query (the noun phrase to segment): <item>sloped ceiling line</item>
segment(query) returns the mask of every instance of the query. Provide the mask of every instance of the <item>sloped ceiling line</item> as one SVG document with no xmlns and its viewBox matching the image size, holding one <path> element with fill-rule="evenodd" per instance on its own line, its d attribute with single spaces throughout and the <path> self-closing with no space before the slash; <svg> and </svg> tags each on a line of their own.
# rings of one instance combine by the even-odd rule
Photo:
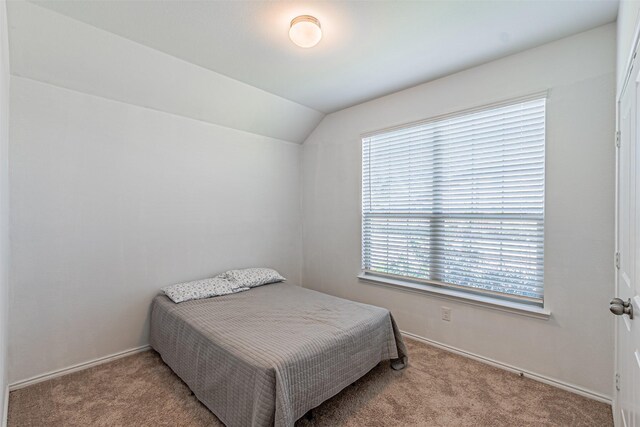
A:
<svg viewBox="0 0 640 427">
<path fill-rule="evenodd" d="M 323 113 L 223 75 L 33 4 L 21 1 L 8 2 L 10 37 L 11 69 L 12 74 L 56 85 L 65 88 L 179 115 L 243 131 L 300 144 L 324 117 Z"/>
<path fill-rule="evenodd" d="M 157 1 L 121 0 L 30 0 L 41 6 L 147 46 L 322 112 L 330 113 L 407 88 L 615 21 L 619 0 L 542 1 L 538 0 L 497 1 L 493 0 L 386 1 L 298 0 L 265 1 L 261 0 L 163 0 Z M 323 32 L 322 42 L 310 49 L 297 48 L 288 38 L 289 22 L 296 16 L 309 14 L 319 19 Z"/>
</svg>

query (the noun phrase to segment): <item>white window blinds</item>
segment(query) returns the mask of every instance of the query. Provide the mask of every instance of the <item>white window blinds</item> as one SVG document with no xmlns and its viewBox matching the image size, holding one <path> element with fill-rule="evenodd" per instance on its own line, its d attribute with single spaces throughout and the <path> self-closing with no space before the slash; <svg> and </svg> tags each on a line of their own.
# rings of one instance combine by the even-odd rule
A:
<svg viewBox="0 0 640 427">
<path fill-rule="evenodd" d="M 453 116 L 382 132 L 363 138 L 362 237 L 362 269 L 367 274 L 389 276 L 537 303 L 543 301 L 543 252 L 545 126 L 545 99 L 534 99 Z"/>
</svg>

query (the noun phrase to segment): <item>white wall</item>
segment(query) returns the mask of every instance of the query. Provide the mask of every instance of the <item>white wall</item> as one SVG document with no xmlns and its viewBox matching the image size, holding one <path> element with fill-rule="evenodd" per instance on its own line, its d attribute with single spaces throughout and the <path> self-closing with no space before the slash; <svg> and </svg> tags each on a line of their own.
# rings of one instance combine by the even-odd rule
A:
<svg viewBox="0 0 640 427">
<path fill-rule="evenodd" d="M 620 3 L 617 22 L 617 87 L 617 92 L 619 95 L 621 88 L 625 75 L 627 63 L 630 57 L 631 50 L 633 46 L 635 31 L 640 15 L 640 1 L 636 0 L 621 0 Z"/>
<path fill-rule="evenodd" d="M 8 192 L 8 159 L 9 115 L 9 58 L 8 33 L 6 11 L 6 2 L 2 0 L 0 4 L 0 426 L 7 417 L 5 410 L 5 399 L 9 398 L 6 393 L 8 381 L 8 365 L 7 360 L 8 338 L 8 302 L 9 298 L 8 291 L 9 257 L 8 244 L 9 240 L 8 219 Z"/>
<path fill-rule="evenodd" d="M 299 200 L 299 145 L 65 89 L 28 79 L 12 76 L 10 153 L 12 254 L 9 382 L 13 382 L 148 343 L 147 341 L 149 303 L 160 287 L 182 281 L 210 277 L 232 267 L 273 266 L 295 283 L 300 282 L 301 224 Z"/>
<path fill-rule="evenodd" d="M 613 295 L 614 159 L 615 23 L 598 28 L 326 116 L 303 145 L 303 270 L 304 286 L 332 294 L 389 308 L 396 317 L 402 330 L 569 384 L 606 398 L 611 398 L 613 370 L 613 320 L 607 309 L 608 299 Z M 362 282 L 355 278 L 360 270 L 360 249 L 361 133 L 422 119 L 536 92 L 548 89 L 547 120 L 545 247 L 545 302 L 552 312 L 551 320 L 535 319 Z M 452 308 L 452 322 L 440 321 L 440 308 L 443 304 Z"/>
<path fill-rule="evenodd" d="M 14 0 L 8 8 L 11 51 L 10 194 L 11 248 L 9 343 L 9 382 L 12 383 L 147 344 L 148 314 L 151 299 L 163 285 L 211 276 L 231 268 L 272 265 L 296 284 L 301 280 L 300 144 L 321 117 L 321 113 L 32 4 Z"/>
</svg>

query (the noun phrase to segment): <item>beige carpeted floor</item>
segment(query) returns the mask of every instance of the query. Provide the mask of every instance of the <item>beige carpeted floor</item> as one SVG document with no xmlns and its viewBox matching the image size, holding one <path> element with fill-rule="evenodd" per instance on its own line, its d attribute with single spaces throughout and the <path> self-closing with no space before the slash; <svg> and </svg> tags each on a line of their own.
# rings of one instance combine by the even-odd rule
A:
<svg viewBox="0 0 640 427">
<path fill-rule="evenodd" d="M 407 340 L 411 365 L 403 371 L 393 371 L 383 362 L 360 380 L 314 410 L 314 418 L 310 421 L 302 418 L 296 426 L 533 426 L 546 425 L 569 426 L 613 426 L 610 406 L 414 341 Z M 9 427 L 50 426 L 221 426 L 217 418 L 195 399 L 186 386 L 161 360 L 155 351 L 147 351 L 106 364 L 11 392 L 9 403 Z"/>
</svg>

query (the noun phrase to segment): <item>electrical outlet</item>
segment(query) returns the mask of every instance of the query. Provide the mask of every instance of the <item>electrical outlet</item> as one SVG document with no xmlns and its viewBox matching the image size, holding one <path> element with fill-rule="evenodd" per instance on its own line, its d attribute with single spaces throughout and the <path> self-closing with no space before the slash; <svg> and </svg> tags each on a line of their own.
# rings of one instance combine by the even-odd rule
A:
<svg viewBox="0 0 640 427">
<path fill-rule="evenodd" d="M 451 321 L 451 308 L 446 307 L 442 306 L 444 307 L 441 307 L 442 320 L 447 321 Z"/>
</svg>

